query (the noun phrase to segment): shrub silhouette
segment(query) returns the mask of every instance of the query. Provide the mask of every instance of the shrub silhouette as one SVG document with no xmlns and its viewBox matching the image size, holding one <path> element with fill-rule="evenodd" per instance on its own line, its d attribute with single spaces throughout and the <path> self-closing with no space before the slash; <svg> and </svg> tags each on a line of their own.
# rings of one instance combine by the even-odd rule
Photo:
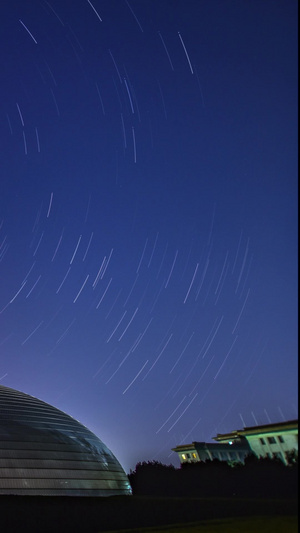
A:
<svg viewBox="0 0 300 533">
<path fill-rule="evenodd" d="M 252 454 L 245 459 L 245 463 L 232 466 L 225 461 L 220 461 L 216 458 L 212 461 L 189 463 L 184 463 L 177 469 L 172 465 L 165 465 L 157 461 L 140 462 L 136 466 L 135 470 L 130 472 L 129 477 L 133 492 L 136 495 L 168 496 L 185 497 L 195 496 L 200 497 L 262 497 L 266 498 L 275 497 L 288 497 L 297 495 L 298 477 L 297 463 L 293 463 L 287 467 L 278 458 L 258 458 Z"/>
<path fill-rule="evenodd" d="M 134 494 L 147 495 L 159 495 L 172 494 L 171 486 L 174 486 L 176 473 L 176 468 L 172 465 L 165 465 L 157 461 L 152 461 L 144 462 L 146 461 L 137 463 L 134 471 L 131 471 L 128 477 Z"/>
</svg>

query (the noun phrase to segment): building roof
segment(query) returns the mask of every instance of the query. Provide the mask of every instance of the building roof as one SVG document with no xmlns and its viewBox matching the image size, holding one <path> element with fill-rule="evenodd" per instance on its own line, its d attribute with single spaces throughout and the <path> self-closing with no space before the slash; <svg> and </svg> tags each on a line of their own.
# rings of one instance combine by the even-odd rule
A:
<svg viewBox="0 0 300 533">
<path fill-rule="evenodd" d="M 298 420 L 292 420 L 290 421 L 280 422 L 269 424 L 253 426 L 246 427 L 242 429 L 235 430 L 231 432 L 223 434 L 218 434 L 213 439 L 218 441 L 230 439 L 235 439 L 241 437 L 246 437 L 252 435 L 264 433 L 280 432 L 298 429 Z"/>
<path fill-rule="evenodd" d="M 171 450 L 178 453 L 191 451 L 196 450 L 219 450 L 223 448 L 229 448 L 240 449 L 244 449 L 248 447 L 247 443 L 246 441 L 242 442 L 238 442 L 238 443 L 233 441 L 232 446 L 228 443 L 217 443 L 213 442 L 211 443 L 195 441 L 189 444 L 179 445 Z"/>
</svg>

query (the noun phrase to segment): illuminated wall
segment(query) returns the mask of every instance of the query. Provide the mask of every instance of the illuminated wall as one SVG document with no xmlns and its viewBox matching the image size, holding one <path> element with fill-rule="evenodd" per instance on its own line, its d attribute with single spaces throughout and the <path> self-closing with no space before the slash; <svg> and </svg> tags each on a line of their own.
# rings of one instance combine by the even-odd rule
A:
<svg viewBox="0 0 300 533">
<path fill-rule="evenodd" d="M 127 476 L 116 458 L 103 442 L 84 426 L 70 416 L 42 401 L 23 393 L 0 385 L 0 494 L 64 495 L 87 496 L 103 496 L 131 494 L 131 489 Z"/>
<path fill-rule="evenodd" d="M 246 427 L 242 430 L 236 430 L 230 433 L 217 435 L 214 440 L 225 443 L 230 441 L 234 442 L 241 438 L 246 439 L 249 445 L 251 452 L 260 457 L 269 457 L 271 458 L 275 456 L 279 458 L 286 464 L 288 464 L 287 456 L 290 452 L 295 451 L 298 453 L 298 420 L 292 420 L 294 421 L 289 421 L 250 427 Z"/>
<path fill-rule="evenodd" d="M 286 454 L 293 450 L 298 451 L 298 434 L 294 429 L 289 431 L 280 431 L 264 432 L 253 435 L 247 435 L 247 439 L 252 450 L 257 456 L 264 457 L 268 456 L 269 457 L 276 456 L 282 460 L 287 465 Z"/>
</svg>

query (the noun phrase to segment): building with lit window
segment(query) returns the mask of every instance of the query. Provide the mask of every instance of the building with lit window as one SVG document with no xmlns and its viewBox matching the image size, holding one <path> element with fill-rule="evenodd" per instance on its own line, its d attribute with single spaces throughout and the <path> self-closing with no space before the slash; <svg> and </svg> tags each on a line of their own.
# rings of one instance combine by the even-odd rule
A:
<svg viewBox="0 0 300 533">
<path fill-rule="evenodd" d="M 29 395 L 0 385 L 0 494 L 32 495 L 103 496 L 132 494 L 129 481 L 122 467 L 113 454 L 99 438 L 83 425 L 70 416 L 46 403 Z"/>
<path fill-rule="evenodd" d="M 240 462 L 244 462 L 245 457 L 252 453 L 259 457 L 278 457 L 286 464 L 288 464 L 288 455 L 294 451 L 298 454 L 298 420 L 282 422 L 245 428 L 241 430 L 237 430 L 224 434 L 218 434 L 213 439 L 217 443 L 208 443 L 195 441 L 190 444 L 180 445 L 173 449 L 178 455 L 181 463 L 203 461 L 217 459 L 231 463 Z"/>
<path fill-rule="evenodd" d="M 293 451 L 298 452 L 298 419 L 290 421 L 264 425 L 259 425 L 251 427 L 246 427 L 241 430 L 236 430 L 226 434 L 219 434 L 213 439 L 220 443 L 226 444 L 227 443 L 240 441 L 244 439 L 248 442 L 250 450 L 258 457 L 277 457 L 282 460 L 285 464 L 288 464 L 288 455 Z"/>
<path fill-rule="evenodd" d="M 173 451 L 177 452 L 181 463 L 188 463 L 197 462 L 217 459 L 223 461 L 230 463 L 244 462 L 245 457 L 251 452 L 247 441 L 243 440 L 242 441 L 233 443 L 213 443 L 199 442 L 195 441 L 190 444 L 180 445 L 173 449 Z"/>
</svg>

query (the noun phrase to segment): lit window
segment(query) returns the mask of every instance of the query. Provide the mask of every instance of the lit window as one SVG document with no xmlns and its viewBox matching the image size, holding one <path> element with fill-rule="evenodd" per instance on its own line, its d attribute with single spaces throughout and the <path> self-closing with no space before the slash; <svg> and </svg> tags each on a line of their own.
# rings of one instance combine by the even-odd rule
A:
<svg viewBox="0 0 300 533">
<path fill-rule="evenodd" d="M 197 457 L 196 453 L 192 453 L 193 458 L 196 459 L 197 459 Z"/>
<path fill-rule="evenodd" d="M 262 438 L 259 439 L 261 444 L 264 445 L 265 445 L 265 440 Z"/>
<path fill-rule="evenodd" d="M 186 460 L 186 456 L 187 455 L 183 454 L 182 455 L 183 460 Z"/>
<path fill-rule="evenodd" d="M 268 437 L 267 439 L 269 443 L 269 444 L 273 444 L 277 442 L 276 441 L 274 437 Z"/>
<path fill-rule="evenodd" d="M 280 443 L 284 443 L 284 440 L 282 436 L 280 435 L 278 436 L 278 440 Z"/>
</svg>

